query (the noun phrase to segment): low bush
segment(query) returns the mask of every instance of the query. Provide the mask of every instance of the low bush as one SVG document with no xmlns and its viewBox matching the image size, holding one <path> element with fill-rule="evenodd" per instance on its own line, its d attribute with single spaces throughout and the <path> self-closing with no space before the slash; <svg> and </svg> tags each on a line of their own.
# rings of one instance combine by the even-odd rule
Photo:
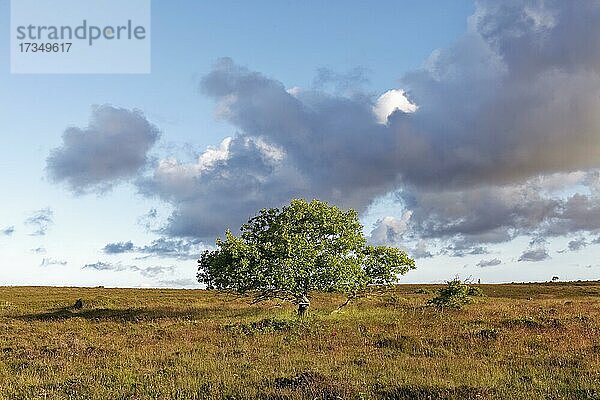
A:
<svg viewBox="0 0 600 400">
<path fill-rule="evenodd" d="M 483 296 L 483 291 L 478 287 L 472 287 L 456 278 L 454 280 L 448 281 L 446 286 L 437 290 L 437 296 L 428 301 L 428 305 L 435 306 L 441 308 L 449 308 L 460 309 L 465 305 L 473 302 L 472 296 Z"/>
</svg>

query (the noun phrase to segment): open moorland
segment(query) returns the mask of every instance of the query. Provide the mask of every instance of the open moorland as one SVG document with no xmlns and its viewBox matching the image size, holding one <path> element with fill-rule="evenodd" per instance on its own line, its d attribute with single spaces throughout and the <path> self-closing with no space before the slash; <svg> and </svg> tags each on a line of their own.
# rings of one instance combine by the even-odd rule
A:
<svg viewBox="0 0 600 400">
<path fill-rule="evenodd" d="M 0 399 L 408 399 L 600 399 L 600 282 L 480 285 L 485 295 L 461 310 L 438 309 L 424 305 L 433 295 L 436 285 L 402 285 L 358 300 L 335 312 L 345 298 L 337 295 L 313 293 L 309 315 L 303 321 L 296 320 L 294 306 L 272 301 L 250 306 L 248 299 L 211 291 L 185 290 L 34 287 L 0 287 Z M 82 309 L 71 307 L 79 297 L 85 302 Z"/>
</svg>

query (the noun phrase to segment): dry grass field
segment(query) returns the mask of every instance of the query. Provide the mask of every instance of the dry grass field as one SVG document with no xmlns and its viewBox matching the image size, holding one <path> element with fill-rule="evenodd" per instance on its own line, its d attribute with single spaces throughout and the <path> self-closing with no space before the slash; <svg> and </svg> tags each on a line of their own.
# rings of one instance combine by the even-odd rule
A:
<svg viewBox="0 0 600 400">
<path fill-rule="evenodd" d="M 461 310 L 438 310 L 424 305 L 432 295 L 433 285 L 400 285 L 384 293 L 356 301 L 335 314 L 331 312 L 343 301 L 338 295 L 314 294 L 311 315 L 301 322 L 294 319 L 294 307 L 273 302 L 250 306 L 247 299 L 199 290 L 9 287 L 0 288 L 0 399 L 435 399 L 600 399 L 600 282 L 480 285 L 486 295 Z M 80 297 L 86 305 L 79 311 L 70 307 Z"/>
</svg>

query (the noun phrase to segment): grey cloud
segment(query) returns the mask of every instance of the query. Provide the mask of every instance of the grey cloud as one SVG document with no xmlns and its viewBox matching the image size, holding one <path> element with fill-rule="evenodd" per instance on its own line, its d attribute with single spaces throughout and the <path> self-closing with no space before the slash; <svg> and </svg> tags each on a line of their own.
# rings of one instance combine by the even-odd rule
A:
<svg viewBox="0 0 600 400">
<path fill-rule="evenodd" d="M 588 244 L 585 238 L 580 238 L 570 241 L 568 244 L 568 249 L 571 251 L 576 251 L 581 249 L 587 246 Z"/>
<path fill-rule="evenodd" d="M 428 243 L 424 240 L 418 240 L 411 249 L 406 247 L 405 234 L 410 234 L 409 229 L 409 223 L 411 216 L 411 212 L 406 212 L 399 218 L 388 216 L 377 220 L 370 234 L 367 239 L 370 244 L 377 245 L 394 246 L 406 251 L 414 258 L 418 259 L 429 258 L 433 257 L 433 253 L 429 250 Z"/>
<path fill-rule="evenodd" d="M 600 33 L 598 2 L 586 2 L 584 6 L 573 2 L 534 2 L 512 1 L 510 6 L 492 0 L 478 2 L 476 12 L 470 19 L 468 33 L 452 47 L 434 53 L 424 69 L 405 75 L 403 81 L 416 103 L 423 106 L 409 117 L 410 123 L 401 118 L 395 124 L 399 135 L 406 138 L 405 151 L 415 155 L 402 159 L 403 178 L 418 186 L 469 186 L 492 182 L 501 184 L 513 182 L 542 174 L 580 170 L 599 167 L 600 137 L 597 133 L 600 115 L 594 111 L 600 106 L 600 98 L 596 95 L 600 89 L 600 48 L 595 40 L 588 40 Z"/>
<path fill-rule="evenodd" d="M 389 191 L 399 173 L 393 167 L 397 158 L 392 150 L 396 148 L 394 133 L 377 123 L 372 111 L 372 103 L 366 96 L 349 98 L 316 91 L 301 91 L 294 96 L 288 93 L 281 83 L 236 65 L 229 60 L 223 60 L 202 81 L 203 92 L 217 100 L 223 116 L 248 137 L 261 138 L 286 153 L 282 161 L 299 173 L 281 187 L 302 194 L 306 197 L 318 196 L 337 204 L 351 205 L 361 210 L 372 201 L 374 196 Z"/>
<path fill-rule="evenodd" d="M 126 241 L 128 242 L 122 242 L 110 243 L 104 246 L 103 251 L 104 253 L 109 254 L 118 254 L 128 252 L 132 250 L 133 250 L 134 246 L 132 242 L 130 241 Z"/>
<path fill-rule="evenodd" d="M 168 273 L 172 273 L 176 270 L 174 266 L 153 266 L 151 267 L 140 268 L 136 267 L 132 267 L 133 270 L 136 270 L 140 272 L 143 276 L 150 277 L 155 277 Z"/>
<path fill-rule="evenodd" d="M 488 254 L 487 248 L 482 246 L 475 246 L 463 242 L 459 239 L 460 240 L 455 241 L 442 250 L 441 254 L 445 254 L 449 255 L 453 257 L 464 257 L 470 255 L 479 255 Z"/>
<path fill-rule="evenodd" d="M 428 250 L 427 243 L 424 241 L 419 241 L 413 249 L 409 251 L 410 256 L 416 259 L 429 258 L 433 257 L 433 254 Z"/>
<path fill-rule="evenodd" d="M 592 233 L 600 230 L 600 196 L 576 194 L 566 197 L 554 188 L 555 183 L 551 181 L 552 191 L 546 188 L 547 179 L 533 178 L 523 183 L 512 185 L 475 187 L 456 190 L 435 191 L 431 190 L 414 190 L 399 193 L 399 201 L 412 211 L 412 216 L 408 224 L 410 231 L 415 232 L 422 238 L 449 240 L 451 244 L 449 250 L 456 248 L 462 249 L 510 241 L 517 236 L 532 236 L 530 247 L 547 243 L 548 238 L 576 233 Z M 567 174 L 564 178 L 571 185 L 581 184 L 581 181 L 571 181 Z M 563 186 L 563 190 L 572 186 Z M 550 194 L 555 190 L 559 194 Z"/>
<path fill-rule="evenodd" d="M 173 279 L 159 280 L 158 283 L 163 286 L 166 287 L 196 287 L 199 285 L 198 282 L 192 279 L 187 279 L 183 278 L 181 279 Z"/>
<path fill-rule="evenodd" d="M 160 266 L 140 267 L 133 265 L 123 265 L 121 262 L 113 263 L 99 261 L 95 263 L 85 264 L 82 269 L 91 269 L 99 271 L 132 271 L 139 272 L 143 276 L 153 278 L 166 274 L 172 274 L 175 270 L 175 266 Z"/>
<path fill-rule="evenodd" d="M 409 193 L 399 193 L 400 198 L 413 212 L 412 222 L 419 233 L 425 237 L 445 237 L 462 235 L 464 242 L 481 243 L 498 243 L 510 240 L 516 235 L 515 229 L 528 232 L 533 231 L 544 221 L 555 216 L 559 200 L 543 197 L 539 190 L 531 184 L 511 186 L 489 186 L 458 190 L 436 191 L 423 191 L 415 190 Z"/>
<path fill-rule="evenodd" d="M 547 244 L 548 243 L 548 239 L 547 238 L 543 236 L 538 235 L 533 237 L 532 237 L 529 242 L 529 246 L 532 247 L 541 247 Z"/>
<path fill-rule="evenodd" d="M 50 258 L 43 258 L 41 264 L 40 262 L 40 267 L 45 267 L 54 265 L 58 265 L 62 266 L 67 265 L 67 261 Z"/>
<path fill-rule="evenodd" d="M 139 246 L 135 246 L 131 241 L 123 242 L 110 243 L 104 246 L 103 252 L 107 254 L 138 253 L 147 254 L 147 257 L 157 257 L 183 259 L 197 259 L 205 247 L 199 239 L 179 239 L 163 237 L 152 241 L 149 245 Z"/>
<path fill-rule="evenodd" d="M 186 163 L 169 158 L 162 160 L 151 174 L 136 179 L 141 194 L 168 202 L 174 209 L 161 233 L 168 236 L 211 240 L 228 228 L 235 230 L 258 209 L 286 204 L 291 197 L 319 198 L 363 213 L 376 197 L 398 190 L 399 207 L 411 213 L 405 232 L 382 220 L 371 235 L 378 241 L 389 242 L 410 238 L 448 241 L 444 251 L 452 255 L 483 254 L 487 245 L 505 242 L 521 235 L 544 237 L 600 231 L 600 181 L 596 170 L 600 165 L 600 112 L 600 46 L 594 38 L 600 34 L 598 2 L 541 1 L 537 2 L 479 0 L 465 35 L 447 48 L 434 51 L 422 68 L 402 76 L 402 87 L 419 107 L 415 113 L 394 112 L 383 126 L 372 113 L 375 96 L 360 91 L 361 74 L 345 76 L 322 70 L 311 90 L 287 90 L 281 82 L 238 65 L 229 59 L 220 60 L 200 83 L 201 92 L 216 102 L 216 115 L 233 126 L 236 134 L 202 153 L 195 162 Z M 116 168 L 117 173 L 94 175 L 89 168 L 80 168 L 83 174 L 67 175 L 71 186 L 87 189 L 137 172 L 141 161 L 133 168 Z M 556 177 L 569 177 L 569 185 L 583 172 L 588 190 L 567 196 L 556 193 Z M 134 152 L 142 161 L 155 139 L 149 139 Z M 76 138 L 84 134 L 77 129 Z"/>
<path fill-rule="evenodd" d="M 597 12 L 582 12 L 574 3 L 537 3 L 535 10 L 523 14 L 524 6 L 496 7 L 494 2 L 480 2 L 470 22 L 467 34 L 448 49 L 436 51 L 423 68 L 406 75 L 402 81 L 419 108 L 414 114 L 396 112 L 388 120 L 388 125 L 377 124 L 371 112 L 370 96 L 355 95 L 347 97 L 311 90 L 288 93 L 280 82 L 236 65 L 229 59 L 222 60 L 202 81 L 202 91 L 217 101 L 218 115 L 238 128 L 237 142 L 259 137 L 286 153 L 280 165 L 269 171 L 239 154 L 226 158 L 209 173 L 194 173 L 181 194 L 172 190 L 160 191 L 181 181 L 185 174 L 181 172 L 168 176 L 155 174 L 153 191 L 178 207 L 169 224 L 170 232 L 179 235 L 206 236 L 238 224 L 259 207 L 278 205 L 291 196 L 320 198 L 361 211 L 376 197 L 400 187 L 414 200 L 403 203 L 413 212 L 412 223 L 424 237 L 470 236 L 474 243 L 507 241 L 520 232 L 532 232 L 543 222 L 552 236 L 568 230 L 600 227 L 597 218 L 580 219 L 578 212 L 586 204 L 575 204 L 580 199 L 573 197 L 567 202 L 547 197 L 537 188 L 523 183 L 542 175 L 568 172 L 598 167 L 600 140 L 595 128 L 600 125 L 600 114 L 594 112 L 600 105 L 600 71 L 585 53 L 599 50 L 594 46 L 583 52 L 571 51 L 571 47 L 580 45 L 579 31 L 570 33 L 564 27 L 582 19 L 594 23 Z M 236 198 L 237 204 L 230 209 L 228 192 L 214 183 L 225 181 L 229 184 L 254 182 L 260 196 Z M 517 62 L 510 43 L 539 50 L 519 55 L 529 68 Z M 244 177 L 230 164 L 241 159 L 253 172 Z M 567 64 L 548 56 L 564 52 L 582 60 L 572 59 Z M 213 218 L 221 206 L 229 217 L 225 221 Z M 584 214 L 590 216 L 596 206 L 588 204 Z M 586 67 L 574 68 L 580 60 Z M 195 181 L 201 189 L 191 190 Z M 556 42 L 545 37 L 561 37 Z M 263 204 L 256 208 L 255 198 Z M 588 27 L 600 25 L 587 22 Z"/>
<path fill-rule="evenodd" d="M 548 251 L 544 248 L 540 248 L 536 249 L 533 249 L 525 250 L 521 255 L 518 260 L 519 261 L 527 261 L 536 262 L 545 260 L 550 258 Z"/>
<path fill-rule="evenodd" d="M 159 238 L 159 239 L 152 241 L 151 244 L 137 248 L 138 252 L 160 257 L 171 257 L 181 259 L 197 259 L 204 248 L 201 241 L 192 239 L 190 240 L 182 239 Z"/>
<path fill-rule="evenodd" d="M 568 242 L 567 248 L 562 250 L 559 250 L 558 253 L 564 253 L 568 251 L 577 251 L 582 249 L 588 246 L 589 244 L 585 238 L 581 237 L 581 238 L 574 239 Z M 593 244 L 593 240 L 591 243 Z"/>
<path fill-rule="evenodd" d="M 11 236 L 15 231 L 15 227 L 14 226 L 10 226 L 5 228 L 1 230 L 0 229 L 0 234 L 7 236 Z"/>
<path fill-rule="evenodd" d="M 499 3 L 492 0 L 480 1 L 480 9 L 474 21 L 482 35 L 489 43 L 503 55 L 504 60 L 510 71 L 524 79 L 535 78 L 539 71 L 561 69 L 570 72 L 595 68 L 600 64 L 600 42 L 593 40 L 589 40 L 591 32 L 599 28 L 595 24 L 600 18 L 600 3 L 592 1 L 576 6 L 559 0 L 540 2 L 525 2 L 512 0 Z"/>
<path fill-rule="evenodd" d="M 592 195 L 592 196 L 596 197 L 600 197 L 600 171 L 596 170 L 592 170 L 594 171 L 589 171 L 585 176 L 584 181 L 585 185 L 589 188 Z"/>
<path fill-rule="evenodd" d="M 548 228 L 548 233 L 554 235 L 563 235 L 575 232 L 586 231 L 594 231 L 600 229 L 600 196 L 596 197 L 592 195 L 586 195 L 577 193 L 560 203 L 559 212 Z"/>
<path fill-rule="evenodd" d="M 163 160 L 151 178 L 139 180 L 140 192 L 150 196 L 158 196 L 174 205 L 176 209 L 169 219 L 166 232 L 171 235 L 212 239 L 226 228 L 235 229 L 258 209 L 270 206 L 279 206 L 293 197 L 319 198 L 344 207 L 353 207 L 363 212 L 375 197 L 391 190 L 398 182 L 399 173 L 395 167 L 397 155 L 393 150 L 396 146 L 396 140 L 392 131 L 377 122 L 372 112 L 372 101 L 366 96 L 345 97 L 317 91 L 301 91 L 293 95 L 279 82 L 236 65 L 230 59 L 220 61 L 202 81 L 202 92 L 217 100 L 217 113 L 236 127 L 240 133 L 203 153 L 195 164 L 182 164 L 174 160 Z"/>
<path fill-rule="evenodd" d="M 155 126 L 148 122 L 142 113 L 136 110 L 131 111 L 106 105 L 93 108 L 89 125 L 84 128 L 71 127 L 66 129 L 62 137 L 63 141 L 61 146 L 52 150 L 47 159 L 47 171 L 54 182 L 66 183 L 70 190 L 78 194 L 87 192 L 108 190 L 117 182 L 136 176 L 148 162 L 148 152 L 159 137 L 159 131 Z"/>
<path fill-rule="evenodd" d="M 396 245 L 400 244 L 404 233 L 408 230 L 408 222 L 411 216 L 411 213 L 406 213 L 400 218 L 392 217 L 390 215 L 376 221 L 375 226 L 371 232 L 369 239 L 369 242 L 375 245 Z"/>
<path fill-rule="evenodd" d="M 46 234 L 48 229 L 53 224 L 53 220 L 54 212 L 49 208 L 43 208 L 33 213 L 25 220 L 25 224 L 31 226 L 34 230 L 30 235 L 37 236 L 42 236 Z"/>
<path fill-rule="evenodd" d="M 157 195 L 175 206 L 175 210 L 169 218 L 165 233 L 175 236 L 187 236 L 207 239 L 211 241 L 228 227 L 234 230 L 257 210 L 267 206 L 277 206 L 302 192 L 299 187 L 305 184 L 294 177 L 298 173 L 281 162 L 283 154 L 281 150 L 259 139 L 244 137 L 236 137 L 223 142 L 219 149 L 205 152 L 198 160 L 197 164 L 180 164 L 173 160 L 162 161 L 152 177 L 139 182 L 140 191 L 150 196 Z"/>
<path fill-rule="evenodd" d="M 105 270 L 123 270 L 124 268 L 119 264 L 115 264 L 99 261 L 98 262 L 86 264 L 83 267 L 83 269 L 90 269 L 102 271 Z"/>
<path fill-rule="evenodd" d="M 137 224 L 143 227 L 147 231 L 151 232 L 155 232 L 159 231 L 161 227 L 160 225 L 158 212 L 156 208 L 152 208 L 145 214 L 141 216 L 137 219 Z"/>
<path fill-rule="evenodd" d="M 476 265 L 479 267 L 483 267 L 496 266 L 501 264 L 503 262 L 499 259 L 497 258 L 493 258 L 495 259 L 483 260 L 479 261 Z"/>
<path fill-rule="evenodd" d="M 598 4 L 590 2 L 580 9 L 576 4 L 565 2 L 503 2 L 483 1 L 478 3 L 475 15 L 470 18 L 468 34 L 449 48 L 434 52 L 423 69 L 406 75 L 403 80 L 413 100 L 421 107 L 414 114 L 391 116 L 390 125 L 404 141 L 406 154 L 400 157 L 403 180 L 407 184 L 400 197 L 405 207 L 413 211 L 412 227 L 423 237 L 470 241 L 475 245 L 508 241 L 518 235 L 557 236 L 580 232 L 593 232 L 600 229 L 600 180 L 598 170 L 600 137 L 597 133 L 600 117 L 592 111 L 600 106 L 600 86 L 599 71 L 600 47 L 588 41 L 598 29 Z M 566 198 L 550 194 L 557 181 L 553 176 L 564 178 L 564 182 L 574 183 L 572 177 L 580 177 L 579 170 L 588 171 L 584 181 L 575 182 L 588 186 L 590 194 L 577 193 Z"/>
</svg>

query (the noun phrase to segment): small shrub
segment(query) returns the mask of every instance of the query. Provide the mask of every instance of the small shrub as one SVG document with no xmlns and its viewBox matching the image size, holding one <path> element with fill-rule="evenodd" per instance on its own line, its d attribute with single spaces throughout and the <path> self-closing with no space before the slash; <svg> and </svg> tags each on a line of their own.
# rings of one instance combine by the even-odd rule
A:
<svg viewBox="0 0 600 400">
<path fill-rule="evenodd" d="M 275 386 L 279 388 L 290 388 L 292 389 L 318 386 L 322 386 L 327 384 L 328 380 L 326 376 L 318 372 L 310 371 L 304 371 L 294 376 L 288 377 L 281 377 L 275 379 Z"/>
<path fill-rule="evenodd" d="M 304 394 L 303 398 L 330 400 L 334 400 L 347 398 L 336 383 L 329 377 L 318 372 L 310 371 L 305 371 L 293 376 L 276 378 L 273 386 L 278 389 L 299 390 Z"/>
<path fill-rule="evenodd" d="M 411 337 L 403 335 L 399 337 L 384 337 L 379 339 L 374 342 L 374 345 L 379 348 L 388 348 L 395 349 L 399 350 L 403 352 L 413 352 L 421 346 L 418 341 Z"/>
<path fill-rule="evenodd" d="M 543 324 L 532 317 L 521 317 L 523 318 L 518 318 L 503 320 L 503 324 L 508 327 L 523 328 L 542 328 Z"/>
<path fill-rule="evenodd" d="M 456 278 L 454 280 L 448 281 L 446 286 L 437 290 L 437 296 L 429 300 L 427 304 L 442 308 L 451 308 L 460 309 L 465 305 L 473 302 L 472 296 L 481 296 L 483 293 L 481 289 L 477 287 L 472 287 Z"/>
<path fill-rule="evenodd" d="M 490 329 L 483 329 L 477 332 L 476 335 L 479 338 L 485 340 L 494 340 L 498 338 L 500 334 L 499 330 L 492 328 Z"/>
<path fill-rule="evenodd" d="M 418 385 L 402 385 L 390 390 L 380 393 L 380 398 L 387 400 L 439 400 L 462 399 L 470 400 L 481 399 L 489 399 L 493 397 L 493 389 L 485 388 L 461 386 L 457 387 L 446 387 Z"/>
</svg>

